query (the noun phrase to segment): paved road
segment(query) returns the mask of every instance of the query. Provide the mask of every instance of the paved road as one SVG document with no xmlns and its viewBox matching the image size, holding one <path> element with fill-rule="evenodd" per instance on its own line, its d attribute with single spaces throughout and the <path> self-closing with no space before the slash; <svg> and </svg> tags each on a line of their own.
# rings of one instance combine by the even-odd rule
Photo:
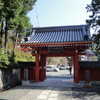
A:
<svg viewBox="0 0 100 100">
<path fill-rule="evenodd" d="M 72 72 L 71 76 L 69 70 L 59 70 L 59 72 L 46 72 L 46 76 L 49 77 L 73 77 L 74 72 L 72 68 Z"/>
</svg>

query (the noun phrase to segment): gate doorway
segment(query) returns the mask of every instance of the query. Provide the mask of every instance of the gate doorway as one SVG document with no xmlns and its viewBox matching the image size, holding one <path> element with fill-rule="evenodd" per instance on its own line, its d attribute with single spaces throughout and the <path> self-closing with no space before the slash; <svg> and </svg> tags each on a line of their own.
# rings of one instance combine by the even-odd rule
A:
<svg viewBox="0 0 100 100">
<path fill-rule="evenodd" d="M 53 86 L 58 87 L 56 86 L 63 87 L 74 87 L 75 86 L 74 81 L 74 70 L 73 61 L 73 57 L 68 57 L 70 56 L 66 57 L 46 57 L 46 69 L 47 67 L 46 72 L 46 80 L 42 81 L 44 82 L 39 82 L 38 86 Z M 73 67 L 71 73 L 71 75 L 69 70 L 68 67 L 71 67 L 69 66 Z M 60 66 L 64 66 L 67 68 L 62 68 L 62 70 Z M 52 69 L 57 69 L 57 71 L 56 71 Z"/>
<path fill-rule="evenodd" d="M 46 78 L 50 78 L 50 77 L 54 78 L 52 77 L 57 78 L 62 78 L 60 77 L 67 78 L 73 78 L 74 76 L 74 68 L 73 61 L 73 57 L 46 57 Z"/>
</svg>

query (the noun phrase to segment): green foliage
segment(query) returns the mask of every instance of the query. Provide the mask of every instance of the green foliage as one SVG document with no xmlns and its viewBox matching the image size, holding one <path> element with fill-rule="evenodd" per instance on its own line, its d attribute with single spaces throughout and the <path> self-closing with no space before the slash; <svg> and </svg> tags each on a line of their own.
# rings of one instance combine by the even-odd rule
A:
<svg viewBox="0 0 100 100">
<path fill-rule="evenodd" d="M 27 14 L 28 12 L 29 11 L 33 9 L 33 7 L 34 3 L 38 0 L 23 0 L 23 8 L 22 13 Z"/>
<path fill-rule="evenodd" d="M 28 53 L 24 52 L 19 49 L 16 49 L 14 53 L 13 52 L 13 46 L 12 42 L 10 42 L 8 43 L 9 51 L 7 51 L 3 48 L 0 48 L 0 67 L 7 68 L 13 68 L 14 67 L 14 63 L 15 64 L 19 61 L 23 61 L 34 62 L 35 61 L 35 57 Z"/>
<path fill-rule="evenodd" d="M 96 44 L 96 48 L 99 48 L 100 46 L 100 32 L 99 30 L 97 34 L 93 34 L 92 36 L 94 41 L 94 44 Z"/>
<path fill-rule="evenodd" d="M 7 54 L 5 49 L 1 48 L 0 49 L 0 67 L 5 67 L 3 68 L 8 67 L 9 63 L 10 64 L 8 55 Z"/>
<path fill-rule="evenodd" d="M 18 23 L 19 24 L 17 19 L 19 18 L 16 17 L 14 18 L 10 18 L 7 23 L 7 26 L 9 30 L 14 30 L 18 27 Z"/>
<path fill-rule="evenodd" d="M 17 42 L 18 38 L 16 37 L 19 37 L 23 35 L 24 37 L 29 31 L 29 30 L 32 26 L 30 22 L 30 20 L 27 16 L 27 14 L 31 9 L 32 11 L 33 6 L 36 1 L 37 0 L 0 0 L 0 29 L 1 34 L 2 34 L 0 38 L 2 38 L 2 43 L 1 43 L 6 49 L 6 50 L 1 48 L 0 51 L 1 55 L 0 53 L 0 67 L 13 67 L 13 64 L 16 63 L 18 62 L 16 61 L 33 61 L 35 60 L 33 56 L 31 54 L 27 54 L 19 50 L 15 50 L 14 52 L 14 47 L 15 47 L 14 43 L 17 44 Z M 10 36 L 9 37 L 7 31 L 9 30 L 14 30 L 14 34 Z M 4 24 L 1 25 L 1 23 L 2 23 Z M 9 44 L 8 42 L 9 39 Z M 3 55 L 2 53 L 3 50 Z M 8 47 L 8 49 L 6 48 Z M 4 34 L 6 35 L 3 35 Z M 8 43 L 8 46 L 7 45 Z"/>
<path fill-rule="evenodd" d="M 15 54 L 15 63 L 17 63 L 19 61 L 33 61 L 31 62 L 35 61 L 35 57 L 28 53 L 26 53 L 20 50 L 16 49 Z"/>
<path fill-rule="evenodd" d="M 86 10 L 87 8 L 87 12 L 91 12 L 91 14 L 89 17 L 91 18 L 86 20 L 86 21 L 89 25 L 90 26 L 95 30 L 99 31 L 98 30 L 98 27 L 100 27 L 100 0 L 92 0 L 92 1 L 90 5 L 87 5 Z"/>
<path fill-rule="evenodd" d="M 87 20 L 86 21 L 90 27 L 92 27 L 94 29 L 94 33 L 92 37 L 93 39 L 93 44 L 92 49 L 95 53 L 96 55 L 100 55 L 100 0 L 92 0 L 91 4 L 89 5 L 87 5 L 86 10 L 87 8 L 87 12 L 91 12 L 92 13 L 89 17 L 91 18 Z M 98 56 L 98 60 L 100 60 L 100 56 Z"/>
<path fill-rule="evenodd" d="M 11 66 L 13 67 L 13 63 L 14 64 L 18 62 L 19 61 L 29 61 L 27 62 L 31 61 L 29 62 L 33 61 L 31 62 L 35 61 L 35 57 L 33 56 L 32 55 L 32 54 L 27 53 L 19 49 L 15 49 L 14 53 L 13 50 L 13 46 L 12 42 L 9 42 L 8 46 L 10 51 L 9 53 L 8 51 L 9 56 L 9 60 L 12 64 L 12 65 L 10 63 L 10 67 Z"/>
<path fill-rule="evenodd" d="M 16 30 L 16 33 L 19 34 L 15 36 L 17 36 L 19 35 L 19 36 L 23 35 L 25 36 L 29 31 L 29 30 L 32 26 L 30 22 L 30 20 L 27 16 L 27 13 L 34 8 L 33 7 L 33 6 L 36 1 L 37 0 L 0 0 L 0 21 L 3 21 L 4 25 L 0 27 L 2 33 L 4 31 L 5 33 L 5 40 L 4 47 L 7 48 L 7 40 L 8 36 L 7 31 L 10 30 Z M 16 39 L 18 39 L 17 37 Z M 2 30 L 3 28 L 3 31 Z"/>
<path fill-rule="evenodd" d="M 17 30 L 21 31 L 20 32 L 20 35 L 24 35 L 25 36 L 27 32 L 28 29 L 28 33 L 29 32 L 28 28 L 29 29 L 33 26 L 30 24 L 30 20 L 29 17 L 25 16 L 27 15 L 21 14 L 23 15 L 19 15 L 18 19 L 17 19 L 19 24 L 18 25 Z"/>
</svg>

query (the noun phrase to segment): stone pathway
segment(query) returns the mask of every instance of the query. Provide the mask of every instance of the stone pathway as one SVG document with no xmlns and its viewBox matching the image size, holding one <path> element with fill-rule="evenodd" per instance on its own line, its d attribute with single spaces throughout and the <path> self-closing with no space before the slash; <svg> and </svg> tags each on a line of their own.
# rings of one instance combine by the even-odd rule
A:
<svg viewBox="0 0 100 100">
<path fill-rule="evenodd" d="M 36 83 L 34 82 L 30 82 L 29 86 L 48 86 L 51 87 L 49 86 L 56 87 L 54 86 L 59 87 L 82 87 L 85 85 L 81 82 L 80 84 L 75 84 L 73 80 L 73 78 L 69 78 L 63 77 L 65 78 L 48 78 L 45 80 L 41 82 Z"/>
<path fill-rule="evenodd" d="M 92 88 L 85 88 L 83 87 L 79 88 L 75 88 L 77 87 L 72 88 L 72 91 L 74 100 L 100 100 L 100 85 L 94 84 L 96 85 L 92 85 Z"/>
<path fill-rule="evenodd" d="M 0 100 L 100 100 L 100 85 L 93 85 L 92 88 L 86 88 L 82 87 L 85 85 L 83 83 L 77 84 L 74 83 L 72 76 L 68 77 L 62 77 L 58 78 L 56 77 L 52 78 L 48 78 L 43 82 L 36 83 L 32 82 L 27 86 L 18 86 L 13 88 L 0 93 Z"/>
<path fill-rule="evenodd" d="M 100 100 L 100 85 L 93 85 L 93 87 L 92 88 L 76 87 L 54 87 L 50 86 L 52 87 L 46 86 L 18 86 L 6 91 L 0 93 L 0 100 Z"/>
<path fill-rule="evenodd" d="M 25 86 L 19 86 L 17 87 L 16 87 L 7 91 L 0 93 L 0 100 L 73 100 L 73 98 L 71 88 L 67 87 L 69 88 L 59 87 L 39 87 Z"/>
</svg>

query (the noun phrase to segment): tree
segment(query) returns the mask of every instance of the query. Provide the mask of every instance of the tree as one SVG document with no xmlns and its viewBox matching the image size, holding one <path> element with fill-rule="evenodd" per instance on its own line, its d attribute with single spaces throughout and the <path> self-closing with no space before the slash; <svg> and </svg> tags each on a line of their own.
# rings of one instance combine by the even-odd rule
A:
<svg viewBox="0 0 100 100">
<path fill-rule="evenodd" d="M 27 29 L 28 31 L 31 26 L 32 28 L 32 26 L 29 21 L 31 20 L 27 17 L 27 13 L 31 10 L 32 10 L 33 6 L 36 1 L 37 0 L 13 0 L 15 1 L 11 0 L 0 0 L 0 20 L 1 24 L 0 22 L 1 28 L 0 26 L 1 31 L 0 34 L 1 32 L 0 36 L 4 42 L 3 41 L 5 49 L 2 49 L 5 51 L 6 48 L 6 57 L 8 53 L 8 51 L 12 51 L 11 47 L 10 50 L 7 50 L 8 46 L 7 47 L 8 39 L 8 30 L 14 30 L 14 33 L 16 33 L 15 41 L 13 41 L 16 45 L 17 44 L 18 36 L 19 35 L 24 35 L 24 37 L 27 33 Z M 12 41 L 10 41 L 11 43 L 9 44 L 12 44 L 12 47 L 15 47 L 12 42 Z M 3 30 L 5 34 L 5 39 L 3 36 Z M 7 58 L 9 58 L 8 56 Z M 1 57 L 2 59 L 2 56 Z"/>
<path fill-rule="evenodd" d="M 2 34 L 2 30 L 4 26 L 5 37 L 5 41 L 4 46 L 7 50 L 7 42 L 8 38 L 7 40 L 8 36 L 8 30 L 17 30 L 14 32 L 18 33 L 22 33 L 23 31 L 21 30 L 24 30 L 24 33 L 26 33 L 25 30 L 29 29 L 32 25 L 31 25 L 29 21 L 31 20 L 27 17 L 27 13 L 31 10 L 32 10 L 33 6 L 36 1 L 37 0 L 13 0 L 15 1 L 11 0 L 0 0 L 1 1 L 0 4 L 1 5 L 0 9 L 1 15 L 0 13 L 0 18 L 2 18 L 1 22 L 3 25 L 3 21 L 5 23 L 3 27 L 1 29 L 1 36 Z"/>
<path fill-rule="evenodd" d="M 4 21 L 4 17 L 2 16 L 3 12 L 2 14 L 4 5 L 3 0 L 0 0 L 0 46 L 2 46 L 2 39 L 3 33 Z"/>
<path fill-rule="evenodd" d="M 22 10 L 17 18 L 17 21 L 18 21 L 18 27 L 16 28 L 16 40 L 15 41 L 16 41 L 14 45 L 14 49 L 16 49 L 16 44 L 17 44 L 18 38 L 20 36 L 21 39 L 24 36 L 26 36 L 29 33 L 29 29 L 33 26 L 31 25 L 29 17 L 27 17 L 27 14 L 29 11 L 33 9 L 33 6 L 35 4 L 36 0 L 23 0 L 23 7 L 22 7 Z M 21 36 L 22 36 L 22 37 Z"/>
<path fill-rule="evenodd" d="M 100 0 L 92 0 L 91 4 L 89 5 L 87 5 L 86 10 L 87 8 L 87 12 L 91 12 L 92 13 L 89 17 L 91 18 L 87 20 L 86 21 L 90 27 L 92 27 L 94 31 L 94 33 L 92 37 L 93 41 L 93 45 L 92 50 L 94 50 L 95 54 L 98 56 L 98 60 L 100 60 Z"/>
<path fill-rule="evenodd" d="M 28 33 L 26 32 L 31 26 L 31 25 L 29 21 L 30 20 L 27 16 L 27 13 L 32 9 L 34 4 L 36 0 L 0 0 L 0 23 L 1 25 L 0 30 L 1 34 L 0 35 L 3 41 L 4 41 L 4 45 L 5 49 L 4 48 L 0 48 L 0 68 L 2 71 L 2 77 L 4 88 L 8 88 L 10 85 L 10 87 L 15 86 L 19 84 L 21 84 L 19 79 L 17 75 L 12 73 L 12 69 L 15 63 L 20 60 L 21 61 L 33 61 L 35 60 L 33 56 L 31 54 L 27 54 L 18 50 L 15 50 L 15 53 L 10 52 L 8 51 L 12 51 L 12 49 L 10 47 L 14 47 L 12 42 L 11 40 L 9 43 L 10 43 L 8 47 L 7 43 L 8 44 L 8 39 L 9 33 L 8 35 L 8 30 L 14 30 L 14 35 L 16 32 L 16 34 L 15 41 L 12 41 L 14 42 L 16 41 L 17 44 L 18 35 L 21 33 Z M 3 36 L 3 31 L 5 34 L 5 39 Z M 10 49 L 9 50 L 7 49 L 9 46 Z"/>
<path fill-rule="evenodd" d="M 0 48 L 0 67 L 3 68 L 8 68 L 9 62 L 10 64 L 9 60 L 8 55 L 7 57 L 6 52 L 4 48 Z"/>
</svg>

